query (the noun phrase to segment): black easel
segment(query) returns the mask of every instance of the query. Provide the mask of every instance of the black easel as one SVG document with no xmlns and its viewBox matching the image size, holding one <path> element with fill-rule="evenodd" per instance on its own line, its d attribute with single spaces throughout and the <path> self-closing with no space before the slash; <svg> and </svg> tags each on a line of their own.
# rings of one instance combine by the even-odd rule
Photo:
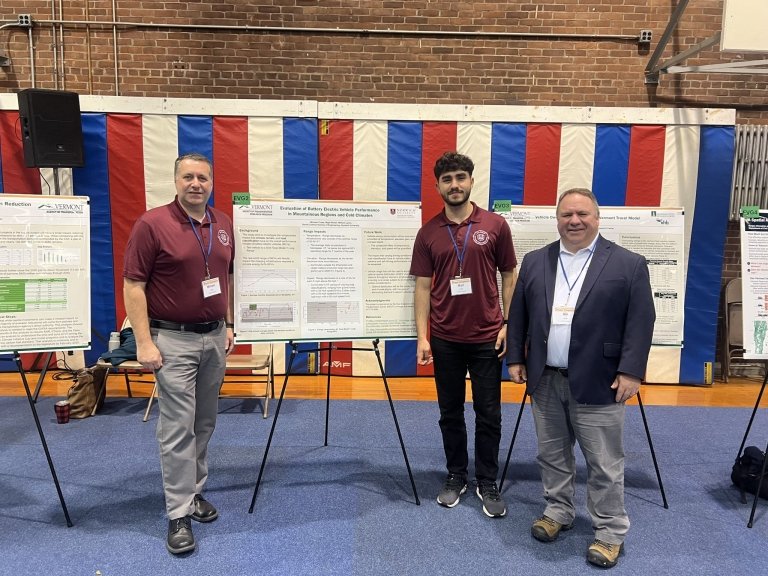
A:
<svg viewBox="0 0 768 576">
<path fill-rule="evenodd" d="M 768 381 L 768 363 L 766 363 L 764 379 L 747 426 L 740 446 L 736 456 L 736 462 L 738 462 L 740 457 L 743 452 L 752 424 Z M 756 490 L 747 526 L 752 528 L 760 491 L 766 471 L 766 466 L 768 459 L 764 457 L 762 469 Z M 766 445 L 766 451 L 763 453 L 768 453 L 768 445 Z"/>
<path fill-rule="evenodd" d="M 48 353 L 39 352 L 33 362 L 31 369 L 35 370 L 40 359 L 43 358 L 43 362 L 33 396 L 34 402 L 37 402 L 39 395 L 41 389 L 51 361 L 53 357 L 54 352 L 46 352 Z M 54 182 L 54 195 L 60 195 L 60 188 L 58 167 L 53 168 Z"/>
<path fill-rule="evenodd" d="M 30 390 L 19 352 L 15 350 L 13 357 L 24 386 L 26 394 L 41 441 L 48 464 L 66 521 L 68 528 L 73 526 L 54 467 L 43 431 L 40 423 L 35 404 L 37 399 L 54 352 L 45 353 L 43 366 L 33 395 Z M 54 195 L 59 196 L 60 194 L 59 174 L 58 167 L 53 167 L 54 183 Z M 42 354 L 38 354 L 34 362 L 36 365 Z M 36 166 L 40 168 L 44 166 Z"/>
<path fill-rule="evenodd" d="M 416 504 L 420 506 L 420 502 L 400 429 L 378 346 L 379 338 L 372 341 L 373 348 L 343 347 L 330 346 L 305 350 L 301 352 L 328 352 L 328 363 L 324 446 L 328 446 L 328 432 L 332 354 L 332 350 L 373 351 L 376 355 L 382 378 L 389 402 L 390 407 L 405 463 L 409 476 Z M 291 353 L 283 384 L 271 427 L 249 509 L 249 513 L 253 512 L 265 465 L 283 400 L 293 363 L 298 352 L 298 345 L 290 340 Z"/>
<path fill-rule="evenodd" d="M 663 502 L 664 509 L 669 508 L 664 489 L 652 441 L 641 398 L 639 391 L 637 397 L 638 402 L 654 466 Z M 526 403 L 528 397 L 528 393 L 524 392 L 512 437 L 506 458 L 505 464 L 499 485 L 501 490 L 503 490 L 503 486 L 507 472 L 511 454 L 516 438 L 520 422 Z"/>
<path fill-rule="evenodd" d="M 32 364 L 31 369 L 34 372 L 41 357 L 43 358 L 43 362 L 33 396 L 34 403 L 38 400 L 39 394 L 43 384 L 53 356 L 54 352 L 41 353 L 36 355 L 36 357 Z"/>
<path fill-rule="evenodd" d="M 19 352 L 14 352 L 13 355 L 20 375 L 22 380 L 29 403 L 42 444 L 51 473 L 68 527 L 72 527 L 73 525 L 68 512 L 55 470 L 48 448 L 47 444 L 39 419 L 36 409 L 35 402 L 31 393 L 22 364 Z"/>
</svg>

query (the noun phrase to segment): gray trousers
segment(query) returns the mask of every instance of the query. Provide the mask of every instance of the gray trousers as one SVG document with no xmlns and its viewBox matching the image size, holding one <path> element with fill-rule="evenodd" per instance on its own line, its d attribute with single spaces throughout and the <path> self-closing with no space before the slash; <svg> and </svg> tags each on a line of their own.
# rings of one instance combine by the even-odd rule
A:
<svg viewBox="0 0 768 576">
<path fill-rule="evenodd" d="M 218 410 L 218 396 L 223 380 L 226 358 L 226 329 L 223 322 L 219 328 L 206 334 L 151 329 L 153 339 L 162 356 L 163 366 L 155 372 L 158 389 L 159 415 L 156 432 L 158 442 L 167 515 L 169 519 L 175 519 L 192 514 L 194 494 L 201 494 L 208 476 L 207 452 L 208 444 L 215 427 Z"/>
<path fill-rule="evenodd" d="M 538 459 L 547 504 L 544 514 L 562 524 L 570 524 L 576 516 L 574 502 L 576 467 L 573 446 L 577 440 L 587 463 L 587 506 L 596 538 L 611 544 L 622 544 L 631 524 L 624 506 L 624 460 L 623 433 L 625 409 L 624 402 L 605 405 L 578 404 L 571 395 L 567 378 L 556 372 L 545 371 L 542 382 L 532 396 L 532 406 L 538 442 Z"/>
</svg>

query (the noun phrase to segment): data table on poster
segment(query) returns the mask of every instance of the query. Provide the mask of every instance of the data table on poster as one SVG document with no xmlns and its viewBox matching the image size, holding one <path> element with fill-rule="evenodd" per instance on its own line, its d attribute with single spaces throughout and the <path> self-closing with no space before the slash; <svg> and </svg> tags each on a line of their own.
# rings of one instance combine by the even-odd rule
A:
<svg viewBox="0 0 768 576">
<path fill-rule="evenodd" d="M 0 280 L 0 312 L 28 312 L 38 310 L 65 310 L 67 303 L 67 278 L 46 278 L 44 279 L 24 279 Z"/>
</svg>

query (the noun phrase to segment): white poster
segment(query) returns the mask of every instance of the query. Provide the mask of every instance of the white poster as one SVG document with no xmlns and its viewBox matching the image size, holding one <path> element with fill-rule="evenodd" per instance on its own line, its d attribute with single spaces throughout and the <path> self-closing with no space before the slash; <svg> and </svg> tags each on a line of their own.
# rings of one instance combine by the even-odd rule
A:
<svg viewBox="0 0 768 576">
<path fill-rule="evenodd" d="M 90 301 L 90 228 L 88 199 L 82 197 L 4 195 L 0 196 L 0 353 L 31 351 L 89 349 L 91 330 Z"/>
<path fill-rule="evenodd" d="M 653 344 L 657 346 L 682 346 L 685 283 L 684 272 L 684 214 L 682 209 L 601 207 L 599 231 L 604 237 L 628 249 L 645 256 L 648 263 L 656 313 Z M 520 264 L 527 252 L 540 248 L 558 239 L 557 224 L 554 207 L 512 206 L 511 211 L 501 213 L 509 224 L 513 235 L 515 250 Z"/>
<path fill-rule="evenodd" d="M 768 210 L 759 210 L 755 218 L 740 218 L 741 244 L 743 332 L 744 357 L 751 359 L 768 359 L 768 342 L 766 335 L 768 324 Z"/>
<path fill-rule="evenodd" d="M 251 200 L 249 204 L 235 205 L 233 209 L 236 241 L 235 284 L 235 330 L 237 343 L 250 343 L 262 341 L 338 340 L 386 338 L 415 338 L 413 307 L 414 280 L 409 274 L 412 247 L 422 221 L 419 203 L 355 203 L 351 202 Z"/>
</svg>

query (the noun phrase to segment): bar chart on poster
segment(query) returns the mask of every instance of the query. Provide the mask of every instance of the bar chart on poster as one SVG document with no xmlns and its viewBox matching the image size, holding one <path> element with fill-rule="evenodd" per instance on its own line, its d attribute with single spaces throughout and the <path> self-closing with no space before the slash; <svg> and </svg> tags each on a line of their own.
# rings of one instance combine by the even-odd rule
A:
<svg viewBox="0 0 768 576">
<path fill-rule="evenodd" d="M 90 214 L 88 197 L 74 197 L 3 194 L 0 198 L 0 353 L 85 349 L 90 348 L 91 328 L 90 297 Z"/>
<path fill-rule="evenodd" d="M 236 241 L 235 282 L 235 329 L 237 342 L 372 339 L 380 338 L 395 339 L 416 337 L 413 310 L 414 279 L 409 275 L 411 254 L 415 237 L 421 225 L 421 212 L 419 203 L 401 202 L 375 203 L 324 201 L 283 201 L 251 199 L 249 195 L 237 195 L 233 211 Z"/>
</svg>

